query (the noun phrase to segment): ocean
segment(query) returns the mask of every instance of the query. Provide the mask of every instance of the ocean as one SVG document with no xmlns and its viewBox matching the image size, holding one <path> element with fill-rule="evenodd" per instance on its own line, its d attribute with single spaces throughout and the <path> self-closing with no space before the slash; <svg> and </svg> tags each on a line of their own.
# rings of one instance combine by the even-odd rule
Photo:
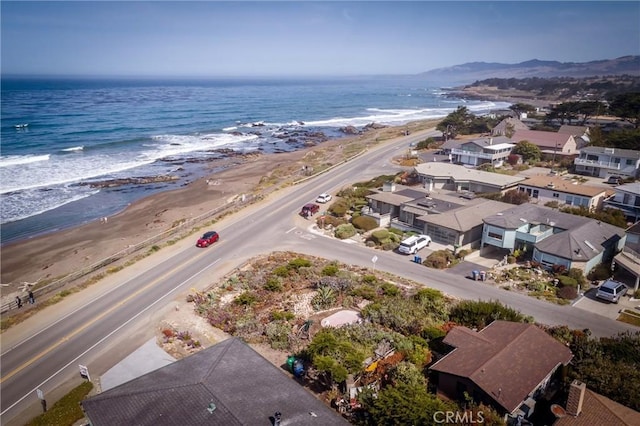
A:
<svg viewBox="0 0 640 426">
<path fill-rule="evenodd" d="M 74 226 L 119 212 L 135 200 L 159 191 L 174 189 L 203 175 L 202 161 L 236 152 L 258 151 L 268 153 L 291 151 L 305 147 L 305 135 L 322 133 L 329 138 L 344 136 L 340 128 L 347 126 L 362 127 L 370 123 L 401 125 L 411 121 L 443 117 L 461 105 L 478 114 L 508 107 L 508 103 L 466 100 L 447 97 L 447 91 L 421 80 L 402 78 L 360 78 L 289 80 L 269 79 L 161 80 L 155 79 L 70 79 L 3 78 L 1 82 L 0 215 L 0 240 L 2 244 Z M 149 184 L 131 184 L 110 188 L 89 185 L 101 180 L 173 175 L 179 180 Z"/>
</svg>

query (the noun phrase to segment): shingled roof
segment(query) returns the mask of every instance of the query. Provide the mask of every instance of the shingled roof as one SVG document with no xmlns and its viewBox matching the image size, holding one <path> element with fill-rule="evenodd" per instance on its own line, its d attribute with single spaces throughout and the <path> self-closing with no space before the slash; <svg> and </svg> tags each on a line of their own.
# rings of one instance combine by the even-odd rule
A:
<svg viewBox="0 0 640 426">
<path fill-rule="evenodd" d="M 596 425 L 619 426 L 635 426 L 640 425 L 640 413 L 593 391 L 586 389 L 582 406 L 582 412 L 577 416 L 566 415 L 553 423 L 553 426 L 592 426 Z"/>
<path fill-rule="evenodd" d="M 233 338 L 219 343 L 197 353 L 92 397 L 81 403 L 92 426 L 111 425 L 161 426 L 166 425 L 249 425 L 272 424 L 270 418 L 278 411 L 282 413 L 282 424 L 328 425 L 349 424 L 343 418 L 239 339 Z"/>
<path fill-rule="evenodd" d="M 497 320 L 477 333 L 465 327 L 454 327 L 445 337 L 444 342 L 456 348 L 433 365 L 431 370 L 456 376 L 468 378 L 504 409 L 510 413 L 517 409 L 532 391 L 536 389 L 544 379 L 561 364 L 566 365 L 573 358 L 570 349 L 554 339 L 535 325 Z"/>
</svg>

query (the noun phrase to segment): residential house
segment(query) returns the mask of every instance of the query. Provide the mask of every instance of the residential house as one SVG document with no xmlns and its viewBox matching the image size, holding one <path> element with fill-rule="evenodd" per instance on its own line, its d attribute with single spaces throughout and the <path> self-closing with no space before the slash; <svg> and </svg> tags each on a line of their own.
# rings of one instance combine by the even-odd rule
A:
<svg viewBox="0 0 640 426">
<path fill-rule="evenodd" d="M 463 166 L 439 162 L 431 162 L 429 163 L 422 163 L 415 166 L 414 171 L 420 181 L 426 190 L 430 192 L 440 189 L 459 192 L 464 191 L 470 191 L 475 193 L 492 192 L 502 192 L 517 187 L 518 183 L 525 180 L 525 177 L 516 176 L 512 176 L 472 169 Z"/>
<path fill-rule="evenodd" d="M 527 193 L 531 198 L 530 202 L 544 204 L 551 201 L 556 201 L 561 206 L 581 206 L 591 210 L 599 209 L 603 206 L 603 202 L 613 191 L 607 188 L 585 185 L 580 183 L 576 180 L 570 180 L 556 176 L 547 176 L 539 175 L 528 178 L 526 181 L 519 183 L 518 190 Z"/>
<path fill-rule="evenodd" d="M 583 147 L 590 143 L 590 130 L 588 126 L 561 125 L 557 133 L 571 134 L 570 135 L 574 136 L 578 149 Z"/>
<path fill-rule="evenodd" d="M 559 407 L 562 409 L 555 408 L 557 420 L 553 422 L 553 426 L 592 426 L 596 425 L 619 426 L 635 426 L 640 425 L 640 413 L 593 391 L 587 388 L 585 383 L 574 380 L 570 386 L 565 408 Z"/>
<path fill-rule="evenodd" d="M 563 266 L 567 269 L 576 268 L 582 269 L 585 275 L 595 266 L 610 259 L 623 248 L 626 238 L 624 230 L 615 226 L 589 218 L 565 213 L 543 206 L 526 203 L 485 218 L 481 248 L 495 247 L 510 251 L 523 250 L 532 254 L 532 260 L 549 268 L 555 265 Z"/>
<path fill-rule="evenodd" d="M 626 239 L 625 244 L 621 252 L 615 256 L 612 265 L 618 276 L 619 274 L 619 269 L 626 271 L 626 273 L 630 275 L 631 282 L 630 283 L 634 293 L 640 288 L 640 220 L 626 230 Z"/>
<path fill-rule="evenodd" d="M 170 364 L 82 401 L 81 405 L 92 426 L 113 425 L 161 426 L 166 425 L 249 425 L 274 424 L 275 412 L 281 412 L 281 424 L 327 425 L 349 424 L 344 418 L 324 404 L 302 386 L 239 339 L 231 338 Z"/>
<path fill-rule="evenodd" d="M 510 139 L 516 144 L 523 141 L 526 141 L 535 145 L 539 148 L 541 152 L 549 157 L 554 157 L 575 155 L 578 153 L 576 140 L 573 135 L 564 133 L 532 130 L 517 130 Z"/>
<path fill-rule="evenodd" d="M 605 179 L 611 176 L 618 176 L 635 178 L 640 177 L 640 151 L 601 147 L 589 146 L 581 149 L 578 157 L 574 159 L 576 173 L 591 176 L 596 176 Z"/>
<path fill-rule="evenodd" d="M 369 207 L 363 210 L 362 214 L 376 219 L 381 226 L 388 226 L 405 231 L 412 231 L 430 236 L 434 242 L 460 248 L 469 248 L 479 246 L 482 235 L 483 223 L 482 218 L 510 208 L 513 205 L 482 198 L 468 197 L 469 194 L 443 191 L 429 192 L 420 187 L 410 187 L 393 184 L 382 188 L 367 196 Z"/>
<path fill-rule="evenodd" d="M 527 417 L 534 411 L 536 401 L 548 391 L 560 367 L 567 366 L 573 356 L 570 349 L 533 324 L 520 323 L 497 320 L 477 332 L 465 327 L 457 326 L 450 330 L 442 342 L 454 348 L 430 367 L 436 378 L 437 394 L 448 399 L 465 400 L 467 395 L 477 403 L 488 404 L 502 414 Z"/>
<path fill-rule="evenodd" d="M 634 182 L 615 187 L 613 196 L 611 196 L 604 201 L 604 207 L 613 208 L 621 210 L 630 221 L 633 222 L 640 220 L 640 182 Z"/>
<path fill-rule="evenodd" d="M 479 166 L 485 164 L 490 164 L 495 167 L 501 167 L 515 146 L 507 137 L 501 136 L 497 137 L 479 138 L 463 143 L 457 148 L 453 148 L 451 151 L 453 163 L 474 166 Z"/>
<path fill-rule="evenodd" d="M 505 118 L 492 129 L 491 132 L 492 136 L 504 136 L 509 137 L 513 135 L 517 130 L 527 130 L 530 128 L 519 119 L 512 117 Z"/>
</svg>

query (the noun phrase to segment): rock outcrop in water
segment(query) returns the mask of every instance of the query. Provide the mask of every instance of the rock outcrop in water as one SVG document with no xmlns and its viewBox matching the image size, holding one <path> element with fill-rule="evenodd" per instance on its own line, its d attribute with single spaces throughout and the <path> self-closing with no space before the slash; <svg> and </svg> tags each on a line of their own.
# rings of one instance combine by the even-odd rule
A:
<svg viewBox="0 0 640 426">
<path fill-rule="evenodd" d="M 81 182 L 80 185 L 87 185 L 93 188 L 110 188 L 128 185 L 140 185 L 177 181 L 180 177 L 173 175 L 158 175 L 160 176 L 140 177 L 136 177 L 112 179 L 102 181 L 86 182 Z"/>
</svg>

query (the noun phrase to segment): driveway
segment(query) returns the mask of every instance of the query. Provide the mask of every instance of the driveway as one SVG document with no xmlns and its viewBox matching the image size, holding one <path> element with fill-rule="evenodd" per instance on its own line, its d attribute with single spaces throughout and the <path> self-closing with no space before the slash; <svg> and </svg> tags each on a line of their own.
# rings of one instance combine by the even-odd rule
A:
<svg viewBox="0 0 640 426">
<path fill-rule="evenodd" d="M 621 310 L 626 309 L 633 310 L 640 313 L 640 300 L 632 299 L 626 295 L 622 297 L 618 304 L 611 303 L 597 299 L 595 296 L 597 290 L 596 286 L 586 291 L 572 306 L 612 319 L 617 319 Z"/>
</svg>

